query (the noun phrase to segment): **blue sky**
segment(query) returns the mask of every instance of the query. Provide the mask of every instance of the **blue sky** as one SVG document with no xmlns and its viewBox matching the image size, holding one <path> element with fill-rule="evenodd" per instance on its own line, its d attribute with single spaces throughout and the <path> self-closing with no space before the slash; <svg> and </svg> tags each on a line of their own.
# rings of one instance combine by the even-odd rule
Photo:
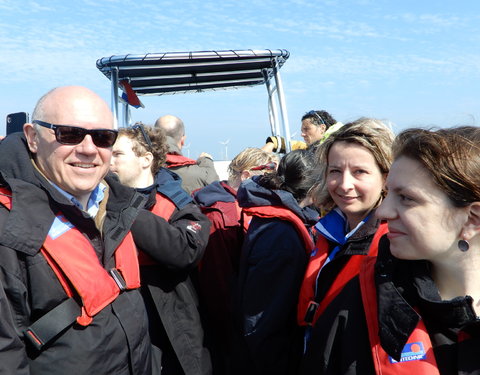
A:
<svg viewBox="0 0 480 375">
<path fill-rule="evenodd" d="M 395 132 L 410 126 L 449 126 L 461 124 L 480 125 L 480 1 L 437 1 L 302 0 L 281 1 L 265 0 L 151 0 L 135 1 L 131 0 L 35 1 L 0 0 L 0 86 L 2 90 L 0 105 L 0 135 L 5 133 L 5 118 L 8 113 L 22 111 L 31 113 L 37 99 L 52 87 L 68 84 L 81 84 L 93 89 L 110 103 L 110 84 L 95 66 L 96 59 L 113 55 L 235 49 L 288 49 L 290 57 L 281 70 L 291 131 L 299 139 L 300 117 L 310 109 L 325 109 L 339 121 L 347 122 L 362 116 L 376 117 L 391 122 Z M 267 95 L 264 86 L 219 92 L 142 98 L 146 109 L 132 109 L 132 118 L 151 125 L 159 116 L 170 113 L 181 117 L 186 125 L 190 157 L 197 157 L 202 150 L 211 153 L 215 159 L 223 159 L 225 149 L 219 142 L 229 139 L 228 154 L 229 159 L 247 146 L 261 146 L 270 132 L 267 108 Z"/>
</svg>

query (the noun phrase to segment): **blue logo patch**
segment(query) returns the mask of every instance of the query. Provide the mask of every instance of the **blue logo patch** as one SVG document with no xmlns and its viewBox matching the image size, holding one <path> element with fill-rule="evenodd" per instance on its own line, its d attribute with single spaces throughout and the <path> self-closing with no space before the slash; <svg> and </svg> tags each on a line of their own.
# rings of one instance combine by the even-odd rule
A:
<svg viewBox="0 0 480 375">
<path fill-rule="evenodd" d="M 422 342 L 416 342 L 412 343 L 407 343 L 403 349 L 401 355 L 400 361 L 395 360 L 389 356 L 390 363 L 409 362 L 407 361 L 421 360 L 426 359 L 426 353 Z"/>
<path fill-rule="evenodd" d="M 48 234 L 54 240 L 69 230 L 74 227 L 63 215 L 58 215 L 60 216 L 55 217 L 54 222 L 53 222 Z"/>
</svg>

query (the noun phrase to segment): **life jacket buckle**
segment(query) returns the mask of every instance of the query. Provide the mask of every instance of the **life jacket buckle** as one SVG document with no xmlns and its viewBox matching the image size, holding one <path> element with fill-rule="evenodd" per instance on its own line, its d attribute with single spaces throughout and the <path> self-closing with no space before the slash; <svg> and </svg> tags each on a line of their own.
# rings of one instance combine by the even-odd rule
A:
<svg viewBox="0 0 480 375">
<path fill-rule="evenodd" d="M 127 285 L 125 280 L 118 269 L 114 268 L 111 268 L 109 272 L 112 277 L 119 288 L 121 292 L 127 289 Z"/>
<path fill-rule="evenodd" d="M 314 319 L 315 314 L 320 304 L 314 301 L 310 301 L 305 314 L 304 320 L 308 325 L 312 325 L 312 323 Z"/>
</svg>

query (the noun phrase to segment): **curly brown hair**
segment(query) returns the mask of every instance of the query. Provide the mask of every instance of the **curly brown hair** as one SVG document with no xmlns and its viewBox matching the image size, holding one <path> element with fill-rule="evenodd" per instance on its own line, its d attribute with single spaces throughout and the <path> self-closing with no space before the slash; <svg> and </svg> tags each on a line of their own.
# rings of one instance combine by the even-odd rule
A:
<svg viewBox="0 0 480 375">
<path fill-rule="evenodd" d="M 153 161 L 151 167 L 152 174 L 154 175 L 158 172 L 160 168 L 164 166 L 166 161 L 166 156 L 168 149 L 165 133 L 163 129 L 145 125 L 141 122 L 137 122 L 132 127 L 120 128 L 119 131 L 119 136 L 125 136 L 131 139 L 133 143 L 132 151 L 138 156 L 141 156 L 148 152 L 152 153 L 153 157 Z"/>
</svg>

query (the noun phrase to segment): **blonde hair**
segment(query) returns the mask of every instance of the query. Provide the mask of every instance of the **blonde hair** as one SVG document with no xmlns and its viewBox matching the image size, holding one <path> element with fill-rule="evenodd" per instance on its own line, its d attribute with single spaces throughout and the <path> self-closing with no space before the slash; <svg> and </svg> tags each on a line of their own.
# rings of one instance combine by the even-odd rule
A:
<svg viewBox="0 0 480 375">
<path fill-rule="evenodd" d="M 328 162 L 328 157 L 331 147 L 337 142 L 357 143 L 367 149 L 373 156 L 382 174 L 388 173 L 393 160 L 392 151 L 392 147 L 394 135 L 391 129 L 380 120 L 371 118 L 362 117 L 355 121 L 346 124 L 337 131 L 331 134 L 318 149 L 316 153 L 318 164 L 321 168 L 318 174 L 320 179 L 312 189 L 312 197 L 315 205 L 327 211 L 332 209 L 335 205 L 333 200 L 328 191 L 326 181 L 326 177 Z"/>
<path fill-rule="evenodd" d="M 240 177 L 243 171 L 248 170 L 254 167 L 266 164 L 272 162 L 278 162 L 278 157 L 273 154 L 264 151 L 259 148 L 246 148 L 237 155 L 234 158 L 229 165 L 228 169 L 229 177 L 229 181 L 232 181 Z M 264 174 L 265 170 L 261 170 L 257 171 L 251 171 L 251 175 L 257 175 Z"/>
</svg>

